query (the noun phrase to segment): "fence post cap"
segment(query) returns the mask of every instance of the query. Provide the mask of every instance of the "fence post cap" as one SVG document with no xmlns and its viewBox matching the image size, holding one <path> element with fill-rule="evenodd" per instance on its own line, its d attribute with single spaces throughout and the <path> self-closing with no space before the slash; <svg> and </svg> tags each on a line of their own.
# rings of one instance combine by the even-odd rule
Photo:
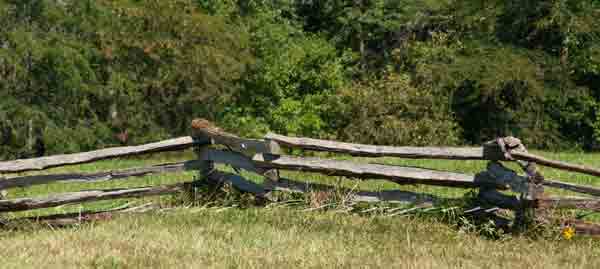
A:
<svg viewBox="0 0 600 269">
<path fill-rule="evenodd" d="M 191 124 L 193 129 L 219 129 L 215 124 L 208 120 L 203 118 L 198 118 L 193 120 L 192 119 L 192 124 Z"/>
</svg>

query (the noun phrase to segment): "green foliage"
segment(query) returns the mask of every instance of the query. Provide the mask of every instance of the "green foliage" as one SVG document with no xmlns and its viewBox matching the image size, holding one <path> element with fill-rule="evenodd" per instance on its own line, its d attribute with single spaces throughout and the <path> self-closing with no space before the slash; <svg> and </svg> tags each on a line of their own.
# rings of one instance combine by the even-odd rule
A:
<svg viewBox="0 0 600 269">
<path fill-rule="evenodd" d="M 129 143 L 138 143 L 187 133 L 189 121 L 195 116 L 214 118 L 220 102 L 236 91 L 235 80 L 239 79 L 249 63 L 253 61 L 248 49 L 248 35 L 225 23 L 223 19 L 203 14 L 192 1 L 123 1 L 106 2 L 88 1 L 31 1 L 3 4 L 1 17 L 8 22 L 0 32 L 0 92 L 2 96 L 10 96 L 18 107 L 6 112 L 12 120 L 5 124 L 10 133 L 23 139 L 28 136 L 25 123 L 32 117 L 23 111 L 34 111 L 38 117 L 35 121 L 36 128 L 43 130 L 41 135 L 51 153 L 87 150 L 117 143 L 115 133 L 128 131 Z M 10 150 L 0 152 L 0 156 L 23 156 Z M 12 143 L 9 147 L 16 150 L 23 143 Z"/>
<path fill-rule="evenodd" d="M 232 14 L 238 10 L 237 1 L 235 0 L 197 0 L 198 5 L 204 10 L 210 14 L 213 15 L 227 16 Z"/>
<path fill-rule="evenodd" d="M 34 155 L 32 140 L 42 141 L 49 153 L 81 151 L 123 143 L 140 143 L 187 133 L 190 118 L 206 117 L 241 135 L 259 137 L 268 131 L 305 136 L 343 139 L 368 143 L 421 144 L 475 144 L 504 135 L 518 135 L 529 147 L 597 149 L 600 139 L 600 58 L 598 20 L 599 2 L 566 0 L 487 1 L 479 0 L 377 0 L 291 1 L 272 0 L 226 1 L 204 0 L 148 1 L 0 0 L 0 138 L 0 158 L 28 157 Z M 115 138 L 116 133 L 128 133 L 126 142 Z M 435 136 L 436 132 L 448 137 Z"/>
<path fill-rule="evenodd" d="M 358 53 L 362 72 L 368 72 L 367 67 L 376 68 L 381 65 L 381 61 L 388 58 L 390 51 L 396 41 L 394 36 L 402 35 L 420 25 L 424 17 L 428 16 L 432 17 L 429 11 L 439 9 L 446 1 L 383 0 L 336 0 L 334 1 L 296 1 L 295 9 L 306 30 L 315 33 L 322 33 L 339 48 L 344 49 L 349 48 Z"/>
<path fill-rule="evenodd" d="M 327 131 L 331 131 L 325 120 L 328 115 L 323 107 L 328 97 L 346 83 L 346 72 L 344 64 L 348 56 L 338 56 L 337 50 L 327 42 L 315 35 L 304 33 L 292 22 L 281 16 L 279 11 L 261 13 L 251 18 L 252 45 L 256 56 L 259 60 L 245 75 L 241 81 L 243 88 L 236 94 L 235 103 L 227 105 L 225 112 L 229 117 L 245 118 L 250 115 L 277 132 L 302 135 L 318 136 Z M 240 131 L 249 128 L 243 123 L 256 124 L 256 121 L 246 121 L 236 122 L 232 120 L 229 127 Z"/>
<path fill-rule="evenodd" d="M 338 106 L 344 110 L 340 114 L 346 116 L 346 126 L 342 131 L 342 136 L 348 140 L 364 143 L 372 143 L 386 145 L 449 145 L 458 143 L 460 136 L 458 129 L 448 105 L 444 103 L 442 96 L 438 96 L 430 89 L 415 86 L 408 75 L 392 73 L 387 75 L 380 79 L 358 83 L 344 90 L 340 93 Z"/>
<path fill-rule="evenodd" d="M 568 68 L 561 64 L 561 58 L 545 52 L 509 45 L 498 46 L 492 39 L 485 41 L 462 35 L 458 30 L 439 32 L 430 32 L 430 37 L 424 40 L 409 40 L 393 52 L 393 60 L 397 69 L 409 71 L 419 85 L 430 85 L 449 95 L 450 104 L 463 131 L 464 138 L 470 143 L 478 144 L 498 136 L 512 135 L 522 138 L 527 145 L 542 148 L 570 148 L 574 146 L 590 148 L 595 144 L 593 132 L 595 118 L 596 102 L 587 88 L 580 85 L 570 77 Z"/>
</svg>

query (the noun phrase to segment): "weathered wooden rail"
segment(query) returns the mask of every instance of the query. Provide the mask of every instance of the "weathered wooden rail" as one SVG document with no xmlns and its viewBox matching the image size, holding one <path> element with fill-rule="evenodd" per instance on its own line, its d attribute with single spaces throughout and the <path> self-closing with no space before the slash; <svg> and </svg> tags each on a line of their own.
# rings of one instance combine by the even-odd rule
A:
<svg viewBox="0 0 600 269">
<path fill-rule="evenodd" d="M 0 180 L 0 190 L 21 187 L 26 187 L 35 185 L 46 184 L 54 182 L 96 182 L 123 179 L 131 177 L 141 177 L 151 175 L 174 172 L 191 171 L 198 170 L 200 166 L 200 162 L 197 160 L 193 160 L 189 161 L 176 163 L 162 164 L 147 167 L 126 169 L 94 173 L 78 173 L 62 174 L 40 175 L 21 176 Z"/>
<path fill-rule="evenodd" d="M 514 210 L 517 217 L 514 223 L 522 225 L 547 217 L 548 210 L 561 208 L 600 211 L 600 200 L 586 197 L 550 197 L 544 193 L 544 187 L 558 188 L 592 196 L 600 196 L 600 188 L 545 179 L 537 169 L 536 164 L 600 177 L 600 169 L 556 161 L 529 153 L 518 139 L 510 137 L 496 139 L 478 147 L 393 147 L 347 143 L 307 138 L 291 137 L 270 133 L 262 139 L 246 139 L 224 131 L 207 121 L 201 119 L 192 121 L 192 135 L 138 146 L 110 148 L 81 153 L 60 155 L 38 158 L 0 162 L 0 190 L 25 187 L 56 182 L 92 182 L 112 180 L 124 180 L 134 177 L 184 171 L 198 171 L 199 179 L 216 185 L 227 183 L 243 192 L 251 193 L 262 199 L 271 200 L 273 192 L 281 191 L 307 193 L 314 190 L 341 191 L 350 202 L 382 202 L 420 204 L 430 204 L 439 199 L 431 195 L 397 190 L 374 192 L 336 188 L 321 184 L 311 184 L 280 177 L 279 170 L 300 171 L 364 180 L 379 179 L 401 184 L 418 184 L 458 188 L 472 188 L 479 189 L 480 209 L 486 211 L 496 207 Z M 123 198 L 173 194 L 183 191 L 196 181 L 162 186 L 150 186 L 126 189 L 86 190 L 77 192 L 56 194 L 46 197 L 4 199 L 0 197 L 0 212 L 12 212 L 94 201 Z M 92 162 L 112 158 L 167 151 L 178 151 L 193 147 L 198 159 L 185 162 L 162 164 L 144 167 L 92 173 L 52 174 L 43 175 L 19 174 L 4 179 L 2 175 L 44 170 L 56 167 Z M 474 175 L 421 168 L 397 166 L 332 159 L 283 155 L 285 148 L 334 153 L 364 157 L 388 157 L 422 159 L 471 160 L 489 161 L 487 169 Z M 260 184 L 250 181 L 240 175 L 216 170 L 215 164 L 231 165 L 236 171 L 242 169 L 264 177 L 264 183 Z M 575 220 L 567 220 L 563 223 L 572 223 L 582 234 L 600 234 L 600 226 Z M 507 161 L 516 162 L 523 168 L 523 175 L 500 164 Z"/>
<path fill-rule="evenodd" d="M 272 133 L 268 133 L 265 138 L 286 147 L 317 151 L 349 154 L 353 156 L 374 157 L 392 157 L 422 159 L 438 159 L 461 160 L 504 160 L 504 155 L 495 147 L 491 145 L 482 147 L 399 147 L 356 144 L 307 138 L 289 137 Z"/>
<path fill-rule="evenodd" d="M 3 162 L 0 162 L 0 173 L 11 173 L 41 170 L 55 167 L 87 163 L 105 159 L 143 154 L 166 151 L 175 151 L 191 147 L 193 145 L 193 141 L 191 137 L 183 137 L 172 139 L 138 146 L 118 147 L 103 149 L 81 153 L 59 155 Z"/>
<path fill-rule="evenodd" d="M 600 169 L 551 160 L 529 153 L 518 139 L 510 137 L 496 139 L 478 147 L 397 147 L 357 144 L 298 137 L 291 137 L 270 133 L 265 136 L 261 146 L 257 140 L 247 140 L 225 132 L 205 120 L 197 120 L 192 123 L 194 139 L 212 142 L 198 150 L 199 159 L 205 161 L 207 167 L 213 167 L 213 163 L 226 164 L 265 176 L 265 186 L 252 185 L 250 189 L 246 181 L 238 175 L 229 174 L 213 177 L 211 168 L 204 170 L 204 177 L 228 182 L 242 190 L 265 197 L 272 190 L 306 192 L 309 188 L 301 183 L 273 176 L 280 173 L 269 171 L 287 170 L 311 172 L 360 179 L 382 179 L 401 184 L 418 184 L 462 188 L 478 188 L 480 200 L 490 206 L 515 210 L 517 218 L 514 222 L 519 225 L 546 218 L 545 212 L 550 209 L 570 208 L 599 211 L 600 207 L 600 200 L 592 198 L 571 198 L 551 197 L 544 194 L 544 187 L 551 187 L 594 196 L 600 196 L 600 188 L 545 179 L 537 169 L 536 164 L 554 168 L 597 176 Z M 288 148 L 335 153 L 364 157 L 389 157 L 422 159 L 477 160 L 489 161 L 487 169 L 475 175 L 410 167 L 404 167 L 315 158 L 288 156 L 283 155 L 281 148 Z M 367 193 L 358 191 L 356 196 L 358 201 L 390 201 L 416 203 L 421 194 L 405 192 Z M 576 223 L 580 233 L 587 234 L 599 234 L 600 227 L 589 223 L 584 225 L 581 221 L 568 220 L 564 223 Z M 524 176 L 502 165 L 499 161 L 515 161 L 523 168 Z M 225 146 L 228 150 L 211 149 L 211 144 Z M 509 190 L 517 195 L 504 193 L 498 190 Z"/>
</svg>

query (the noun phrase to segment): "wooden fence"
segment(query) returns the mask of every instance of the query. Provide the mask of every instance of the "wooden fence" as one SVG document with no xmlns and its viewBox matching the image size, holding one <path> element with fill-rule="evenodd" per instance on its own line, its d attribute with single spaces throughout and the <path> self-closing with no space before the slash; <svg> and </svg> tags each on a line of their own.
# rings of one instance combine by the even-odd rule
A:
<svg viewBox="0 0 600 269">
<path fill-rule="evenodd" d="M 239 190 L 267 200 L 271 199 L 273 191 L 299 192 L 306 193 L 313 189 L 330 190 L 334 187 L 318 184 L 310 184 L 280 177 L 279 170 L 303 171 L 365 180 L 381 179 L 400 184 L 418 184 L 459 188 L 472 188 L 478 190 L 479 206 L 466 210 L 464 214 L 481 214 L 506 222 L 493 213 L 500 208 L 513 210 L 515 214 L 514 226 L 525 227 L 532 223 L 556 223 L 547 212 L 556 209 L 578 209 L 596 211 L 600 210 L 600 199 L 584 197 L 554 197 L 544 194 L 544 187 L 558 188 L 593 196 L 600 196 L 600 188 L 578 185 L 544 178 L 537 168 L 536 164 L 600 177 L 600 169 L 551 160 L 529 153 L 519 139 L 511 137 L 498 138 L 479 147 L 396 147 L 355 144 L 305 138 L 291 137 L 269 133 L 262 139 L 246 139 L 223 131 L 206 120 L 197 119 L 192 122 L 192 136 L 137 146 L 108 148 L 94 151 L 29 159 L 0 162 L 0 191 L 12 188 L 59 182 L 90 182 L 123 179 L 154 174 L 185 171 L 199 171 L 199 180 L 215 184 L 228 183 Z M 62 205 L 121 198 L 174 194 L 185 190 L 188 185 L 196 183 L 191 181 L 178 184 L 121 189 L 90 190 L 56 194 L 46 197 L 7 199 L 0 200 L 0 213 L 53 207 Z M 192 147 L 197 155 L 197 159 L 184 162 L 96 173 L 33 175 L 24 175 L 2 179 L 1 174 L 8 174 L 43 170 L 55 167 L 93 162 L 105 159 L 158 152 L 183 150 Z M 406 167 L 309 157 L 289 156 L 283 154 L 282 148 L 286 148 L 335 153 L 365 157 L 390 157 L 420 159 L 481 160 L 489 161 L 486 170 L 474 175 L 412 167 Z M 415 204 L 434 200 L 433 196 L 397 190 L 373 192 L 356 190 L 346 190 L 352 202 L 395 202 Z M 215 163 L 231 165 L 235 170 L 241 169 L 263 176 L 265 183 L 261 185 L 245 179 L 241 175 L 217 170 Z M 600 226 L 574 219 L 557 221 L 575 228 L 578 233 L 595 235 L 600 234 Z M 522 175 L 504 166 L 501 162 L 515 162 L 524 170 Z"/>
</svg>

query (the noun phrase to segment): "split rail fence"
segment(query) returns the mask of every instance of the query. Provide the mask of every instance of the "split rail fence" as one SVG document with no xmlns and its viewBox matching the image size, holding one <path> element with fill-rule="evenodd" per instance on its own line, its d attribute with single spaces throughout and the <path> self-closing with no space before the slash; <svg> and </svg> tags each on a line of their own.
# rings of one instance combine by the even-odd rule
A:
<svg viewBox="0 0 600 269">
<path fill-rule="evenodd" d="M 192 122 L 192 136 L 136 146 L 107 148 L 88 152 L 0 162 L 0 191 L 12 188 L 59 182 L 90 182 L 122 179 L 163 173 L 187 171 L 198 171 L 199 176 L 196 182 L 192 181 L 168 185 L 120 189 L 90 190 L 56 194 L 46 197 L 38 197 L 7 199 L 0 197 L 0 213 L 37 209 L 102 200 L 173 194 L 185 191 L 187 187 L 201 181 L 219 185 L 227 183 L 241 191 L 249 193 L 266 200 L 271 200 L 273 191 L 308 193 L 313 189 L 332 190 L 332 186 L 302 182 L 280 177 L 279 170 L 301 171 L 366 180 L 376 179 L 387 180 L 401 185 L 414 184 L 477 189 L 481 206 L 466 210 L 465 214 L 482 214 L 506 226 L 507 220 L 493 213 L 500 208 L 515 211 L 513 226 L 526 227 L 533 223 L 556 223 L 549 219 L 548 212 L 554 209 L 576 209 L 600 211 L 600 199 L 584 197 L 553 197 L 543 193 L 545 187 L 557 188 L 593 196 L 600 196 L 600 188 L 545 179 L 538 169 L 539 165 L 600 177 L 600 169 L 552 160 L 529 153 L 520 140 L 512 137 L 498 138 L 479 147 L 400 147 L 354 144 L 307 138 L 291 137 L 270 133 L 262 139 L 246 139 L 223 131 L 208 121 L 197 119 Z M 34 175 L 19 175 L 2 179 L 2 175 L 44 170 L 56 167 L 94 162 L 106 159 L 159 152 L 184 150 L 193 147 L 198 159 L 182 162 L 96 173 Z M 417 159 L 477 160 L 488 161 L 487 169 L 474 175 L 412 167 L 396 166 L 321 158 L 283 155 L 283 148 L 344 154 L 359 157 L 391 157 Z M 424 195 L 407 191 L 391 190 L 377 192 L 348 190 L 352 202 L 394 202 L 415 204 L 423 202 Z M 600 235 L 600 225 L 574 219 L 558 221 L 574 228 L 578 234 Z M 265 177 L 262 185 L 246 179 L 241 175 L 217 170 L 215 164 L 231 165 L 236 171 L 242 169 Z M 515 162 L 522 168 L 522 175 L 508 168 L 501 162 Z"/>
</svg>

